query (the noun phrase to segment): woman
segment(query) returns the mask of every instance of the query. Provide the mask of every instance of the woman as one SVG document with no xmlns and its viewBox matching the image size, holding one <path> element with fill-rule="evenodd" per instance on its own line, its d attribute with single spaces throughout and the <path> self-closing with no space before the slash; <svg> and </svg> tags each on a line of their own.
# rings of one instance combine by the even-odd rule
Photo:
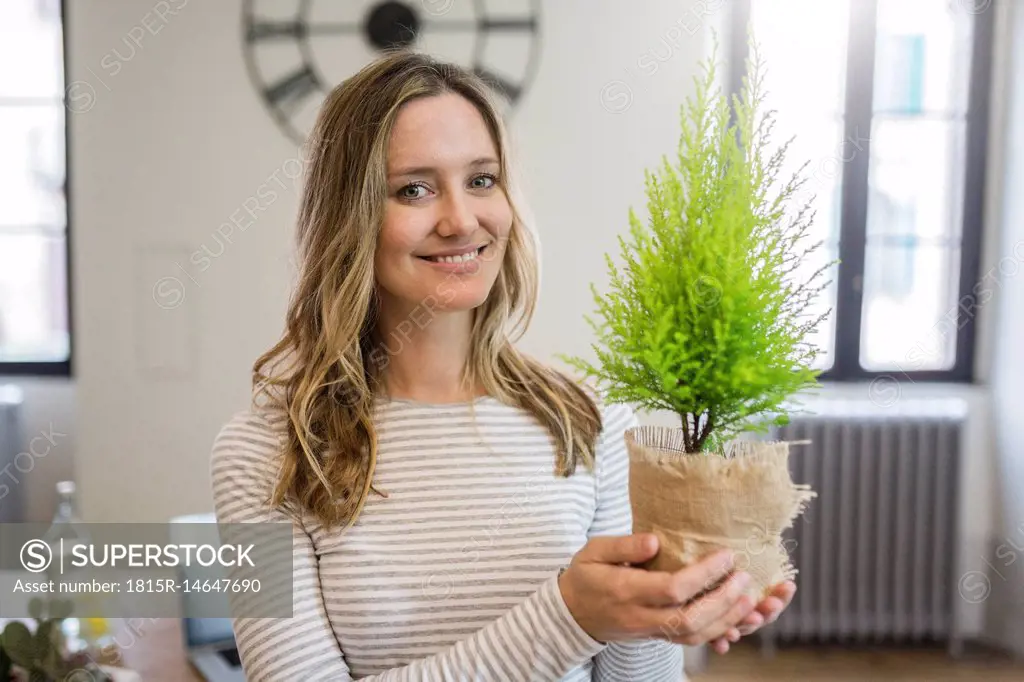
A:
<svg viewBox="0 0 1024 682">
<path fill-rule="evenodd" d="M 394 52 L 367 66 L 328 95 L 316 122 L 298 222 L 300 272 L 283 339 L 255 363 L 255 407 L 229 421 L 215 443 L 211 467 L 219 522 L 291 522 L 294 539 L 293 618 L 272 620 L 237 618 L 233 626 L 247 676 L 255 681 L 314 680 L 683 680 L 681 644 L 712 642 L 719 652 L 784 609 L 795 588 L 790 584 L 758 606 L 737 597 L 744 575 L 732 574 L 728 556 L 716 556 L 674 574 L 631 568 L 658 552 L 654 535 L 632 535 L 623 434 L 637 420 L 626 406 L 602 404 L 596 395 L 512 347 L 511 332 L 521 333 L 530 319 L 537 292 L 537 260 L 516 196 L 503 126 L 484 85 L 472 74 L 422 55 Z"/>
</svg>

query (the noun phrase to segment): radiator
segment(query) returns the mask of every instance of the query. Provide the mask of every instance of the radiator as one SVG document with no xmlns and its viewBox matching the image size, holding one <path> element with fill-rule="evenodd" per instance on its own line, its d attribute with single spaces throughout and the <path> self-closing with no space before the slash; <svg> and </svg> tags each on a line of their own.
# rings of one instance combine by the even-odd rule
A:
<svg viewBox="0 0 1024 682">
<path fill-rule="evenodd" d="M 770 651 L 777 641 L 856 643 L 944 642 L 958 656 L 962 642 L 958 629 L 958 567 L 959 471 L 967 406 L 959 400 L 919 400 L 882 407 L 866 402 L 831 401 L 815 404 L 813 413 L 793 415 L 789 424 L 772 430 L 771 439 L 811 442 L 791 446 L 790 467 L 794 482 L 810 484 L 819 495 L 784 536 L 797 573 L 798 590 L 793 602 L 776 623 L 762 630 L 762 644 Z"/>
</svg>

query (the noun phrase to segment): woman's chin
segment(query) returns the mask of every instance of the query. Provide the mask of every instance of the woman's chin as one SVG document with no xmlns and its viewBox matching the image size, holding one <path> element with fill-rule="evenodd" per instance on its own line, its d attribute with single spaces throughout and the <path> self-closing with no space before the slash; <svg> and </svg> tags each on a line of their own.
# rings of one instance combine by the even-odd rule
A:
<svg viewBox="0 0 1024 682">
<path fill-rule="evenodd" d="M 472 310 L 480 306 L 486 301 L 489 291 L 460 291 L 453 294 L 442 295 L 436 310 L 440 312 L 455 312 Z"/>
</svg>

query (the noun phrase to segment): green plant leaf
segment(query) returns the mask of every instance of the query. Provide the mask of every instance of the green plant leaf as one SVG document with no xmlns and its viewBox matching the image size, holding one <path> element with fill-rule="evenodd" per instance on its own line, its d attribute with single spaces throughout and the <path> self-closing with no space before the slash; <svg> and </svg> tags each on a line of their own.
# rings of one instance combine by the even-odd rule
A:
<svg viewBox="0 0 1024 682">
<path fill-rule="evenodd" d="M 680 414 L 691 452 L 713 452 L 742 430 L 764 429 L 794 394 L 817 383 L 818 371 L 811 369 L 818 352 L 809 339 L 828 313 L 813 311 L 825 276 L 836 261 L 826 263 L 810 239 L 814 218 L 811 197 L 805 193 L 804 167 L 789 178 L 782 175 L 791 141 L 773 141 L 774 111 L 765 111 L 764 66 L 753 38 L 742 93 L 731 98 L 720 92 L 715 57 L 702 62 L 694 93 L 680 109 L 681 131 L 675 155 L 662 157 L 654 170 L 645 171 L 646 223 L 630 207 L 627 234 L 619 237 L 619 262 L 606 253 L 609 283 L 606 294 L 591 286 L 597 314 L 586 317 L 596 337 L 594 362 L 572 357 L 566 362 L 598 382 L 610 401 L 635 403 L 646 409 L 667 410 Z"/>
<path fill-rule="evenodd" d="M 44 659 L 54 652 L 59 653 L 63 646 L 64 638 L 60 620 L 49 619 L 40 623 L 34 635 L 36 646 L 40 657 Z"/>
<path fill-rule="evenodd" d="M 66 667 L 59 651 L 51 648 L 42 658 L 40 662 L 39 669 L 43 671 L 47 677 L 53 680 L 63 680 L 65 676 L 65 671 Z"/>
<path fill-rule="evenodd" d="M 36 658 L 36 648 L 32 633 L 24 623 L 14 621 L 8 623 L 3 630 L 3 647 L 15 664 L 29 670 L 33 668 L 33 662 Z"/>
<path fill-rule="evenodd" d="M 2 645 L 2 640 L 0 640 L 0 680 L 5 682 L 10 678 L 12 663 L 13 663 L 10 657 Z"/>
</svg>

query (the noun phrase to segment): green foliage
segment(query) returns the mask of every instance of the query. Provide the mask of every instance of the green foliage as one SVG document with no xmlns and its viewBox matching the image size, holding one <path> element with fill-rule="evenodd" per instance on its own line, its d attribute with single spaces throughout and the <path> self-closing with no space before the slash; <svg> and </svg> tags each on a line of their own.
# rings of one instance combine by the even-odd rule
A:
<svg viewBox="0 0 1024 682">
<path fill-rule="evenodd" d="M 2 637 L 3 647 L 14 663 L 24 668 L 31 668 L 38 657 L 36 643 L 28 627 L 20 622 L 10 622 L 5 626 Z"/>
<path fill-rule="evenodd" d="M 4 649 L 0 645 L 0 681 L 6 682 L 10 678 L 12 665 L 12 662 L 9 656 Z"/>
<path fill-rule="evenodd" d="M 786 419 L 783 403 L 801 389 L 816 385 L 819 372 L 810 368 L 818 350 L 805 340 L 827 314 L 810 316 L 807 311 L 827 282 L 820 281 L 832 262 L 798 282 L 798 268 L 821 243 L 807 245 L 806 238 L 815 218 L 808 203 L 798 204 L 804 167 L 789 180 L 778 179 L 790 142 L 770 150 L 774 112 L 764 112 L 764 68 L 754 42 L 741 94 L 732 98 L 733 122 L 728 99 L 715 85 L 716 69 L 714 59 L 701 63 L 702 77 L 695 78 L 696 92 L 681 109 L 682 130 L 673 166 L 665 156 L 657 173 L 644 172 L 649 222 L 645 226 L 630 208 L 630 240 L 620 237 L 621 269 L 606 255 L 611 290 L 603 297 L 591 286 L 601 321 L 586 317 L 596 334 L 596 365 L 575 357 L 565 360 L 598 381 L 611 401 L 634 403 L 648 409 L 671 410 L 680 416 L 688 452 L 718 451 L 726 440 L 743 430 L 759 431 Z"/>
<path fill-rule="evenodd" d="M 34 634 L 22 622 L 11 622 L 5 626 L 2 637 L 3 647 L 14 664 L 29 673 L 31 679 L 59 679 L 63 671 L 61 649 L 62 639 L 59 626 L 60 620 L 45 620 L 39 622 Z"/>
<path fill-rule="evenodd" d="M 109 680 L 109 676 L 102 672 L 87 656 L 79 655 L 65 657 L 65 644 L 60 625 L 62 618 L 38 620 L 34 634 L 23 622 L 15 621 L 8 622 L 0 636 L 0 681 L 6 682 L 15 668 L 27 674 L 29 682 L 53 682 L 64 679 L 73 672 L 83 680 L 86 672 L 97 682 Z"/>
</svg>

